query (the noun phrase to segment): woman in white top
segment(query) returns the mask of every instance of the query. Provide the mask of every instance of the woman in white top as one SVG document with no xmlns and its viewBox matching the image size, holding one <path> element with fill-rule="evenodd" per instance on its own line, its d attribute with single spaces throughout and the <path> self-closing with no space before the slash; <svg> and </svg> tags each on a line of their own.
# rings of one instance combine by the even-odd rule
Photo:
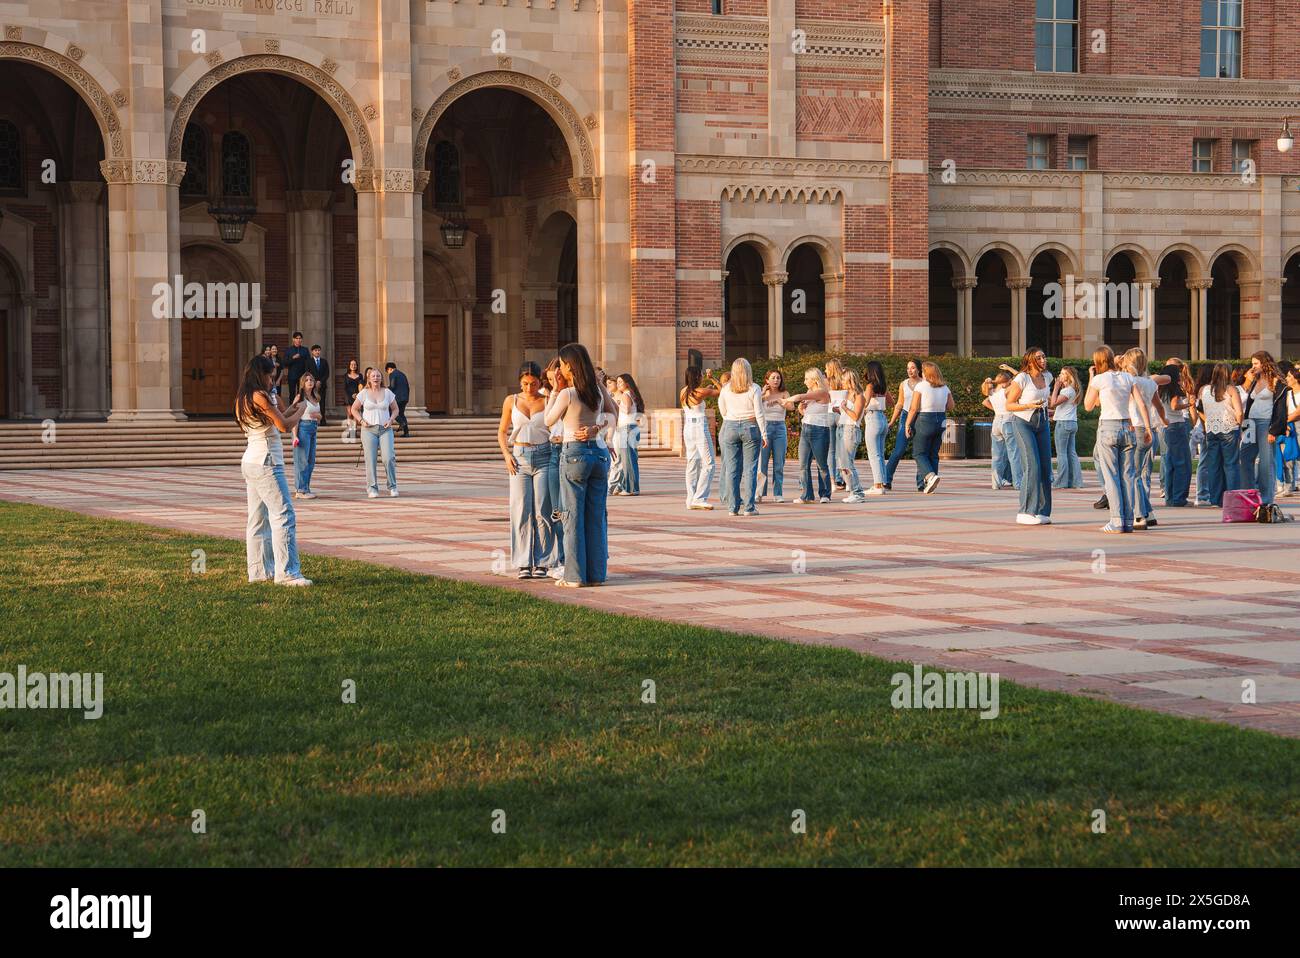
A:
<svg viewBox="0 0 1300 958">
<path fill-rule="evenodd" d="M 1135 459 L 1136 495 L 1134 505 L 1135 515 L 1134 530 L 1145 530 L 1157 524 L 1151 503 L 1151 489 L 1154 443 L 1143 443 L 1139 428 L 1141 421 L 1138 401 L 1134 400 L 1130 405 L 1130 419 L 1134 426 L 1137 440 Z M 1147 418 L 1156 433 L 1168 425 L 1167 415 L 1158 393 L 1159 386 L 1168 383 L 1168 376 L 1151 377 L 1148 372 L 1148 362 L 1145 352 L 1138 348 L 1131 348 L 1119 360 L 1120 367 L 1134 378 L 1136 387 L 1144 397 L 1142 405 L 1146 406 Z"/>
<path fill-rule="evenodd" d="M 1130 404 L 1133 399 L 1141 400 L 1143 396 L 1131 375 L 1119 369 L 1113 351 L 1104 345 L 1094 352 L 1084 407 L 1088 411 L 1101 407 L 1094 456 L 1095 465 L 1105 492 L 1105 498 L 1111 513 L 1110 521 L 1100 531 L 1107 533 L 1131 533 L 1133 529 L 1133 513 L 1136 490 L 1135 458 L 1137 438 L 1130 415 Z M 1145 441 L 1151 442 L 1151 427 L 1146 405 L 1143 401 L 1140 406 Z"/>
<path fill-rule="evenodd" d="M 828 443 L 827 462 L 834 489 L 844 489 L 839 451 L 840 441 L 839 407 L 846 393 L 842 381 L 844 369 L 842 365 L 837 359 L 831 358 L 825 364 L 824 372 L 830 397 L 830 429 Z"/>
<path fill-rule="evenodd" d="M 801 478 L 801 496 L 794 501 L 797 505 L 815 502 L 830 503 L 831 485 L 827 458 L 831 432 L 830 393 L 827 382 L 820 369 L 814 367 L 806 370 L 804 380 L 805 392 L 787 397 L 785 404 L 788 409 L 798 408 L 802 414 L 798 447 Z M 818 501 L 813 499 L 812 470 L 814 460 L 818 469 L 817 484 Z"/>
<path fill-rule="evenodd" d="M 1050 429 L 1047 413 L 1053 380 L 1044 351 L 1036 347 L 1028 350 L 1022 359 L 1021 367 L 1006 389 L 1007 411 L 1010 415 L 1005 426 L 1016 444 L 1020 468 L 1019 509 L 1016 522 L 1023 525 L 1050 525 L 1052 506 L 1052 454 Z"/>
<path fill-rule="evenodd" d="M 912 440 L 914 459 L 916 463 L 918 490 L 931 495 L 939 484 L 939 455 L 946 416 L 954 407 L 953 397 L 944 380 L 937 364 L 927 361 L 921 365 L 922 380 L 914 386 L 908 417 L 904 431 L 907 438 Z"/>
<path fill-rule="evenodd" d="M 366 376 L 366 385 L 358 393 L 351 408 L 351 414 L 362 426 L 362 441 L 366 464 L 368 498 L 379 497 L 376 470 L 376 460 L 382 448 L 388 490 L 391 497 L 398 497 L 396 478 L 394 440 L 392 424 L 398 412 L 398 406 L 393 393 L 384 386 L 382 372 L 377 368 L 370 368 Z"/>
<path fill-rule="evenodd" d="M 304 372 L 299 381 L 298 392 L 294 401 L 302 406 L 302 416 L 293 432 L 293 454 L 295 470 L 295 498 L 312 499 L 317 498 L 310 486 L 315 464 L 318 428 L 321 420 L 320 391 L 319 384 L 312 373 Z"/>
<path fill-rule="evenodd" d="M 892 489 L 892 480 L 898 464 L 907 450 L 910 443 L 904 427 L 907 413 L 911 407 L 913 390 L 921 380 L 921 363 L 917 360 L 909 360 L 906 367 L 907 375 L 900 383 L 896 401 L 890 416 L 889 425 L 898 424 L 894 446 L 885 469 L 885 489 Z"/>
<path fill-rule="evenodd" d="M 542 377 L 540 368 L 533 362 L 524 362 L 519 370 L 519 392 L 506 398 L 503 404 L 498 432 L 498 441 L 509 477 L 509 506 L 512 535 L 511 561 L 520 579 L 545 578 L 550 570 L 560 564 L 557 539 L 551 517 L 554 510 L 548 474 L 553 451 L 548 428 L 544 419 L 547 402 L 541 391 Z"/>
<path fill-rule="evenodd" d="M 639 469 L 638 450 L 640 435 L 639 417 L 645 410 L 644 400 L 631 373 L 624 373 L 614 379 L 617 391 L 614 398 L 619 411 L 614 436 L 614 446 L 617 456 L 617 463 L 610 476 L 610 495 L 639 495 Z"/>
<path fill-rule="evenodd" d="M 1275 447 L 1268 439 L 1276 398 L 1283 390 L 1284 384 L 1275 360 L 1268 351 L 1258 351 L 1251 356 L 1251 369 L 1246 372 L 1243 384 L 1247 397 L 1243 412 L 1243 425 L 1239 461 L 1239 488 L 1255 488 L 1259 491 L 1262 504 L 1267 505 L 1274 503 L 1276 482 L 1274 461 Z"/>
<path fill-rule="evenodd" d="M 840 472 L 850 494 L 842 500 L 846 503 L 860 503 L 866 501 L 855 462 L 858 447 L 861 441 L 861 421 L 866 405 L 866 397 L 855 371 L 847 367 L 841 374 L 840 381 L 844 395 L 839 402 L 838 426 L 840 447 L 838 460 Z"/>
<path fill-rule="evenodd" d="M 756 516 L 757 469 L 761 452 L 767 445 L 766 433 L 758 426 L 764 415 L 761 388 L 753 382 L 751 366 L 747 359 L 739 358 L 732 363 L 730 381 L 719 391 L 718 408 L 722 423 L 719 434 L 719 444 L 723 468 L 722 498 L 731 515 Z"/>
<path fill-rule="evenodd" d="M 248 512 L 246 535 L 247 572 L 250 583 L 272 579 L 279 585 L 308 586 L 312 582 L 302 576 L 296 543 L 296 519 L 285 476 L 281 432 L 293 430 L 303 414 L 303 408 L 295 404 L 281 411 L 271 395 L 275 366 L 266 356 L 258 355 L 250 360 L 234 403 L 235 417 L 247 437 L 247 447 L 240 464 L 246 485 Z"/>
<path fill-rule="evenodd" d="M 564 547 L 564 575 L 555 584 L 572 588 L 599 585 L 607 579 L 608 537 L 607 512 L 609 454 L 596 433 L 603 417 L 616 415 L 616 406 L 597 375 L 585 346 L 571 342 L 560 349 L 559 355 L 563 375 L 572 385 L 560 392 L 546 410 L 544 423 L 549 428 L 562 421 L 564 425 L 562 480 Z"/>
<path fill-rule="evenodd" d="M 1054 436 L 1057 455 L 1057 465 L 1053 480 L 1053 488 L 1084 488 L 1081 463 L 1077 451 L 1078 407 L 1083 397 L 1083 392 L 1078 373 L 1074 367 L 1064 367 L 1054 385 L 1050 404 L 1053 415 Z"/>
<path fill-rule="evenodd" d="M 1008 488 L 1019 488 L 1020 468 L 1016 443 L 1007 435 L 1006 424 L 1009 415 L 1006 410 L 1006 387 L 1011 383 L 1011 374 L 1000 370 L 994 377 L 985 379 L 980 390 L 985 397 L 981 404 L 995 413 L 991 426 L 991 488 L 996 491 Z"/>
<path fill-rule="evenodd" d="M 873 476 L 873 486 L 865 494 L 869 496 L 883 495 L 886 489 L 885 454 L 885 442 L 888 429 L 885 413 L 887 398 L 887 389 L 884 369 L 879 361 L 873 360 L 867 363 L 864 380 L 864 393 L 863 436 Z"/>
<path fill-rule="evenodd" d="M 1224 493 L 1228 488 L 1234 488 L 1239 477 L 1238 462 L 1238 449 L 1243 411 L 1239 390 L 1231 382 L 1231 369 L 1226 363 L 1216 363 L 1209 384 L 1203 388 L 1198 398 L 1202 407 L 1205 433 L 1204 470 L 1198 474 L 1198 483 L 1204 482 L 1204 496 L 1210 505 L 1221 507 Z M 1203 491 L 1198 487 L 1198 505 Z"/>
<path fill-rule="evenodd" d="M 716 466 L 713 437 L 710 430 L 706 400 L 719 396 L 720 387 L 711 370 L 702 370 L 695 366 L 688 366 L 684 375 L 684 385 L 679 395 L 679 403 L 683 411 L 683 443 L 686 455 L 686 507 L 693 510 L 712 510 L 713 506 L 707 503 Z"/>
<path fill-rule="evenodd" d="M 785 385 L 783 373 L 778 369 L 773 369 L 766 375 L 762 393 L 764 419 L 763 426 L 767 441 L 760 458 L 758 502 L 763 501 L 767 494 L 769 476 L 773 485 L 773 502 L 784 503 L 783 492 L 784 467 L 788 446 L 788 438 L 785 401 L 790 397 Z"/>
</svg>

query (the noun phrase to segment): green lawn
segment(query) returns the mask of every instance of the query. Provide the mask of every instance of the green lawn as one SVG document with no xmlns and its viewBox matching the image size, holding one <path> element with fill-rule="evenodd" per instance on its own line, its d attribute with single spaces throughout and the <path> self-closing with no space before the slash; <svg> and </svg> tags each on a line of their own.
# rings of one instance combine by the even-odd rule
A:
<svg viewBox="0 0 1300 958">
<path fill-rule="evenodd" d="M 460 584 L 340 560 L 306 557 L 310 591 L 244 583 L 242 543 L 177 534 L 48 509 L 2 504 L 4 637 L 0 671 L 103 671 L 106 706 L 98 722 L 68 712 L 0 710 L 0 865 L 579 865 L 1300 865 L 1300 742 L 1003 684 L 1000 718 L 981 722 L 973 712 L 893 710 L 889 701 L 897 665 L 851 653 L 574 609 L 513 591 Z M 189 572 L 193 548 L 207 550 L 207 574 Z M 343 680 L 356 680 L 358 704 L 341 703 Z M 794 809 L 807 812 L 807 835 L 789 829 Z M 641 703 L 642 680 L 657 683 L 657 704 Z M 1096 808 L 1108 813 L 1107 834 L 1089 828 Z M 207 834 L 191 832 L 191 811 L 206 813 Z M 495 808 L 506 811 L 505 834 L 490 830 Z"/>
</svg>

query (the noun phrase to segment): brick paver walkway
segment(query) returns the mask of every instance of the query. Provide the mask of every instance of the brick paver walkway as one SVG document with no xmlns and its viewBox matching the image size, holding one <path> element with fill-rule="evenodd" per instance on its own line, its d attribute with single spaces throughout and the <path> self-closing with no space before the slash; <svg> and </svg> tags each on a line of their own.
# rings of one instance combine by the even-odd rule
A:
<svg viewBox="0 0 1300 958">
<path fill-rule="evenodd" d="M 1159 528 L 1126 536 L 1102 535 L 1103 513 L 1092 510 L 1097 478 L 1087 473 L 1088 490 L 1057 493 L 1053 526 L 1017 527 L 1015 493 L 989 490 L 987 467 L 950 465 L 934 497 L 901 490 L 862 505 L 762 505 L 760 518 L 685 511 L 679 462 L 643 462 L 641 497 L 610 499 L 611 576 L 602 589 L 569 590 L 494 574 L 509 550 L 505 470 L 497 463 L 399 466 L 403 498 L 366 499 L 359 469 L 326 464 L 314 483 L 321 499 L 297 502 L 301 551 L 354 558 L 442 576 L 517 588 L 558 601 L 861 651 L 892 660 L 923 662 L 949 669 L 993 671 L 1017 682 L 1300 737 L 1300 525 L 1222 525 L 1218 509 L 1159 509 Z M 9 472 L 0 496 L 201 533 L 243 538 L 245 492 L 237 468 L 203 467 L 162 471 L 85 470 Z M 895 489 L 911 490 L 911 463 L 903 463 Z M 1254 679 L 1257 704 L 1242 704 L 1243 680 Z M 1295 514 L 1300 500 L 1281 500 Z"/>
</svg>

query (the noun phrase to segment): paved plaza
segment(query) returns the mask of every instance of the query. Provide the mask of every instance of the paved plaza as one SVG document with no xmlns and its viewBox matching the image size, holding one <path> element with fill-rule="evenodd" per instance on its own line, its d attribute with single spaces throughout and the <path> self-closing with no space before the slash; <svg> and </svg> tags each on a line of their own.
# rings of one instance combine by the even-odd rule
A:
<svg viewBox="0 0 1300 958">
<path fill-rule="evenodd" d="M 347 557 L 424 573 L 524 590 L 555 601 L 859 651 L 890 660 L 922 662 L 949 669 L 991 671 L 1024 684 L 1300 737 L 1300 525 L 1223 525 L 1217 509 L 1159 509 L 1159 528 L 1124 536 L 1100 534 L 1106 515 L 1090 507 L 1098 492 L 1095 475 L 1085 474 L 1089 489 L 1057 493 L 1053 526 L 1017 527 L 1015 493 L 989 490 L 987 466 L 946 463 L 940 491 L 929 497 L 901 490 L 862 505 L 763 504 L 756 519 L 684 510 L 680 461 L 662 460 L 642 464 L 642 496 L 610 499 L 611 577 L 604 587 L 565 591 L 548 580 L 517 582 L 508 564 L 507 480 L 500 462 L 398 466 L 402 498 L 367 500 L 359 468 L 323 465 L 312 482 L 321 499 L 297 502 L 299 543 L 303 553 Z M 81 470 L 8 472 L 2 497 L 216 536 L 243 538 L 245 491 L 237 466 L 167 470 Z M 897 475 L 896 490 L 912 489 L 910 462 Z M 1254 681 L 1255 703 L 1242 703 L 1247 678 Z M 1281 500 L 1292 514 L 1300 512 L 1300 500 Z"/>
</svg>

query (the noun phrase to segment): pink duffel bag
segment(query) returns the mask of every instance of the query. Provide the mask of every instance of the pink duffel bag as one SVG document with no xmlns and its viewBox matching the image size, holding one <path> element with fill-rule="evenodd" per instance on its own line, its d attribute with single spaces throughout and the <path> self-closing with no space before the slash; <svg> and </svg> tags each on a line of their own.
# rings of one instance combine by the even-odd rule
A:
<svg viewBox="0 0 1300 958">
<path fill-rule="evenodd" d="M 1222 521 L 1226 523 L 1247 522 L 1256 522 L 1257 511 L 1262 505 L 1260 493 L 1255 489 L 1236 489 L 1226 491 L 1223 496 L 1222 511 Z"/>
</svg>

